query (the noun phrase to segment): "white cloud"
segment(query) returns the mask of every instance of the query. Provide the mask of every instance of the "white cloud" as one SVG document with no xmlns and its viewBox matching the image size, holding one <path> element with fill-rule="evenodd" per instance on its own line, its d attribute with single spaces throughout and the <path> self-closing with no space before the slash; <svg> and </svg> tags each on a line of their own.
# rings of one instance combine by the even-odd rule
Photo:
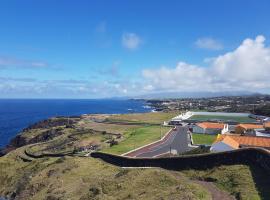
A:
<svg viewBox="0 0 270 200">
<path fill-rule="evenodd" d="M 270 71 L 270 47 L 265 47 L 264 43 L 265 39 L 263 36 L 257 36 L 255 40 L 249 39 L 244 40 L 243 42 L 235 51 L 227 53 L 224 55 L 219 56 L 212 61 L 212 66 L 215 72 L 218 76 L 222 78 L 230 76 L 232 79 L 240 81 L 259 81 L 269 79 Z"/>
<path fill-rule="evenodd" d="M 124 33 L 122 36 L 122 43 L 123 47 L 128 48 L 126 49 L 134 50 L 138 48 L 142 43 L 142 40 L 137 34 L 133 33 Z"/>
<path fill-rule="evenodd" d="M 158 92 L 208 92 L 243 91 L 265 92 L 266 91 L 270 92 L 270 47 L 265 44 L 265 38 L 262 36 L 258 36 L 254 39 L 245 39 L 235 50 L 207 60 L 206 66 L 204 67 L 183 62 L 179 62 L 175 67 L 162 66 L 155 69 L 146 69 L 142 71 L 142 77 L 132 77 L 125 74 L 118 75 L 117 61 L 112 65 L 116 67 L 109 68 L 104 71 L 112 75 L 116 75 L 113 79 L 74 79 L 52 80 L 41 80 L 24 77 L 0 77 L 0 97 L 59 97 L 78 98 L 93 97 L 130 96 Z M 0 56 L 0 66 L 11 66 L 22 67 L 26 65 L 24 60 L 12 59 L 2 59 L 2 61 Z M 44 67 L 37 61 L 27 61 L 31 63 L 33 67 Z"/>
<path fill-rule="evenodd" d="M 223 49 L 223 44 L 219 41 L 215 39 L 209 37 L 205 37 L 203 38 L 199 38 L 195 43 L 195 45 L 199 48 L 204 49 L 215 50 L 219 50 Z"/>
<path fill-rule="evenodd" d="M 255 40 L 249 39 L 245 39 L 241 45 L 233 51 L 208 60 L 208 67 L 197 66 L 188 64 L 180 61 L 175 68 L 163 67 L 154 70 L 150 69 L 143 70 L 142 74 L 145 80 L 145 85 L 151 85 L 151 89 L 157 91 L 163 90 L 170 91 L 227 91 L 238 91 L 242 90 L 249 91 L 261 91 L 270 90 L 270 47 L 264 45 L 265 39 L 263 36 L 257 36 Z"/>
<path fill-rule="evenodd" d="M 193 92 L 195 90 L 201 90 L 199 89 L 203 87 L 205 88 L 209 88 L 208 83 L 209 85 L 209 78 L 207 72 L 204 68 L 194 65 L 190 65 L 186 63 L 182 62 L 179 62 L 175 68 L 162 67 L 156 70 L 143 70 L 143 76 L 148 82 L 146 89 L 158 90 L 167 91 L 180 91 L 189 90 L 192 88 Z"/>
</svg>

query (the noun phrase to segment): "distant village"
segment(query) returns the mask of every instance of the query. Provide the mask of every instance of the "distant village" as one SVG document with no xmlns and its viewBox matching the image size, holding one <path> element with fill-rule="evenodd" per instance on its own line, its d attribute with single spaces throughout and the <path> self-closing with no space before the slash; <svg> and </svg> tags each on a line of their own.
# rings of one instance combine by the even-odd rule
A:
<svg viewBox="0 0 270 200">
<path fill-rule="evenodd" d="M 147 100 L 147 103 L 151 106 L 157 111 L 180 111 L 191 110 L 198 111 L 221 112 L 237 112 L 250 113 L 258 115 L 270 116 L 270 95 L 250 95 L 246 96 L 226 96 L 222 97 L 200 98 L 189 98 L 167 99 L 155 99 Z"/>
</svg>

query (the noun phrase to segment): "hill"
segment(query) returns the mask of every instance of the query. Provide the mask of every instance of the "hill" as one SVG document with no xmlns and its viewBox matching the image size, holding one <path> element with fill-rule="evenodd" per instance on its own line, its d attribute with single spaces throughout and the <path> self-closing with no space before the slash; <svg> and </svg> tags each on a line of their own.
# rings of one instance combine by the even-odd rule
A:
<svg viewBox="0 0 270 200">
<path fill-rule="evenodd" d="M 183 170 L 177 171 L 172 171 L 159 168 L 147 168 L 143 169 L 133 168 L 121 168 L 93 158 L 84 156 L 88 151 L 97 150 L 117 153 L 119 149 L 126 149 L 133 148 L 133 141 L 137 141 L 139 145 L 143 145 L 145 140 L 138 140 L 138 136 L 146 138 L 150 141 L 156 140 L 160 135 L 151 130 L 159 129 L 160 122 L 172 117 L 176 113 L 149 113 L 145 114 L 113 115 L 88 115 L 73 119 L 66 123 L 65 118 L 54 118 L 34 125 L 24 130 L 9 146 L 9 153 L 4 156 L 0 157 L 0 196 L 12 199 L 47 199 L 51 200 L 78 199 L 82 200 L 87 199 L 194 199 L 210 200 L 220 195 L 227 199 L 233 199 L 229 194 L 238 199 L 264 199 L 267 193 L 263 186 L 269 185 L 269 177 L 259 173 L 261 169 L 251 169 L 250 166 L 242 165 L 225 166 L 215 167 L 206 171 Z"/>
</svg>

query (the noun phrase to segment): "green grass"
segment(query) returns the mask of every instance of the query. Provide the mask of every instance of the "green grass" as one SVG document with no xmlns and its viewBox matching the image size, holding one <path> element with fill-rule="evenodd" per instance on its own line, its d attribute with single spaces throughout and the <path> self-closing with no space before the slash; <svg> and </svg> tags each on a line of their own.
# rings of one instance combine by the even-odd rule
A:
<svg viewBox="0 0 270 200">
<path fill-rule="evenodd" d="M 270 179 L 268 174 L 264 170 L 260 168 L 255 166 L 237 165 L 231 166 L 222 166 L 211 169 L 205 170 L 187 170 L 183 172 L 193 179 L 197 179 L 206 181 L 210 181 L 217 185 L 221 189 L 226 191 L 233 195 L 238 200 L 261 200 L 265 199 L 265 200 L 269 199 L 270 195 L 269 184 L 270 186 Z"/>
<path fill-rule="evenodd" d="M 130 122 L 137 123 L 142 123 L 157 124 L 161 124 L 165 121 L 167 121 L 176 116 L 180 114 L 176 112 L 151 112 L 149 113 L 143 113 L 127 114 L 113 115 L 108 118 L 109 121 L 115 122 L 119 121 L 120 122 L 125 122 L 132 123 Z"/>
<path fill-rule="evenodd" d="M 121 200 L 128 199 L 138 200 L 143 199 L 151 200 L 158 199 L 179 199 L 202 200 L 210 200 L 211 198 L 209 193 L 206 189 L 199 185 L 190 181 L 182 174 L 181 178 L 174 176 L 171 172 L 161 169 L 123 169 L 103 162 L 97 159 L 89 158 L 70 157 L 38 159 L 28 164 L 16 159 L 16 152 L 12 152 L 9 156 L 0 157 L 0 196 L 5 196 L 10 197 L 13 192 L 16 192 L 16 199 L 40 200 L 55 199 L 61 199 L 65 200 L 72 199 L 84 200 L 93 199 L 99 199 L 110 200 L 117 199 Z"/>
<path fill-rule="evenodd" d="M 103 152 L 105 152 L 115 154 L 122 154 L 127 152 L 133 149 L 137 148 L 155 141 L 160 139 L 160 136 L 163 136 L 166 133 L 171 129 L 167 127 L 153 126 L 145 126 L 145 127 L 133 129 L 130 130 L 125 133 L 124 136 L 125 139 L 118 144 L 109 148 L 104 149 Z M 161 131 L 161 135 L 160 135 L 160 131 Z"/>
<path fill-rule="evenodd" d="M 244 123 L 244 122 L 248 123 L 252 122 L 256 122 L 256 120 L 248 117 L 243 117 L 227 116 L 218 116 L 212 115 L 214 116 L 202 115 L 194 115 L 189 118 L 191 120 L 207 121 L 208 120 L 223 120 L 227 121 L 227 120 L 239 122 L 240 123 Z"/>
<path fill-rule="evenodd" d="M 202 146 L 198 147 L 188 151 L 181 154 L 179 155 L 190 155 L 201 154 L 210 153 L 210 147 L 207 147 Z"/>
<path fill-rule="evenodd" d="M 32 146 L 31 145 L 19 148 L 0 158 L 0 196 L 9 196 L 16 191 L 17 199 L 41 200 L 50 199 L 76 199 L 80 200 L 93 199 L 103 199 L 107 200 L 118 199 L 147 199 L 151 200 L 158 199 L 170 199 L 211 200 L 208 190 L 190 180 L 190 178 L 213 182 L 222 190 L 227 191 L 236 197 L 237 200 L 259 200 L 268 199 L 270 192 L 269 188 L 270 182 L 269 175 L 261 169 L 257 167 L 251 167 L 243 165 L 222 166 L 206 170 L 186 170 L 182 172 L 173 172 L 157 168 L 155 169 L 123 169 L 104 162 L 98 159 L 65 156 L 61 158 L 50 158 L 32 159 L 32 162 L 24 162 L 19 158 L 24 156 L 25 149 L 38 154 L 44 152 L 56 152 L 73 148 L 79 141 L 90 140 L 100 142 L 107 147 L 104 141 L 108 135 L 93 131 L 80 131 L 65 129 L 63 135 L 54 138 L 50 141 Z M 118 145 L 104 149 L 105 152 L 120 154 L 160 139 L 160 126 L 156 125 L 152 126 L 132 126 L 124 126 L 124 139 L 120 141 Z M 137 115 L 128 115 L 126 121 L 138 121 L 156 123 L 162 119 L 168 118 L 169 114 L 148 115 L 139 114 Z M 193 134 L 194 143 L 209 144 L 214 140 L 216 136 L 199 134 Z M 163 136 L 170 128 L 162 127 L 162 134 Z M 79 133 L 71 138 L 66 137 L 75 133 Z M 105 124 L 106 128 L 110 128 L 111 124 Z M 101 130 L 104 124 L 99 123 Z M 29 135 L 38 134 L 32 131 Z M 125 115 L 119 115 L 124 120 Z M 91 124 L 88 128 L 93 128 Z"/>
<path fill-rule="evenodd" d="M 202 144 L 211 145 L 215 140 L 217 136 L 215 135 L 202 134 L 196 133 L 192 133 L 192 136 L 194 144 Z"/>
</svg>

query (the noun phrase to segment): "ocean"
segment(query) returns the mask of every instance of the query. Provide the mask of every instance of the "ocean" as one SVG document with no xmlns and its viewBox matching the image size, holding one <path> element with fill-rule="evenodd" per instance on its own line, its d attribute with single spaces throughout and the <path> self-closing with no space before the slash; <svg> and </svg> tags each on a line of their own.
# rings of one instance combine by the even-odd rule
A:
<svg viewBox="0 0 270 200">
<path fill-rule="evenodd" d="M 150 112 L 151 108 L 145 105 L 145 101 L 129 100 L 113 100 L 109 99 L 93 100 L 86 100 L 48 99 L 0 99 L 0 147 L 3 147 L 9 143 L 10 139 L 17 135 L 22 129 L 32 124 L 41 120 L 56 116 L 70 116 L 86 114 L 111 114 L 136 113 Z"/>
</svg>

